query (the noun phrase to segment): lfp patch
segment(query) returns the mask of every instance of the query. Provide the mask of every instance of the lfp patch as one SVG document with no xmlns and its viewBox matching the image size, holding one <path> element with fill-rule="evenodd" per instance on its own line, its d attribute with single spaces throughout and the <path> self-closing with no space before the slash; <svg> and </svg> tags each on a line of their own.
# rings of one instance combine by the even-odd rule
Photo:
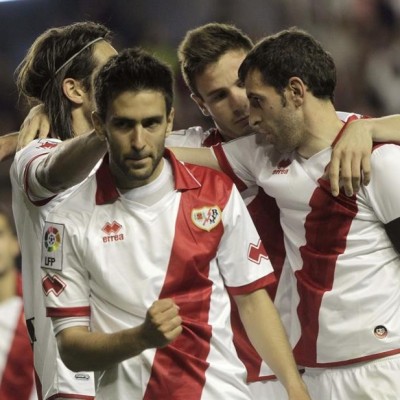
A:
<svg viewBox="0 0 400 400">
<path fill-rule="evenodd" d="M 193 209 L 191 213 L 191 217 L 194 224 L 199 228 L 203 230 L 210 231 L 216 227 L 220 223 L 222 214 L 221 209 L 217 206 L 213 206 L 209 207 L 207 206 L 200 209 Z"/>
<path fill-rule="evenodd" d="M 47 222 L 44 228 L 42 242 L 42 248 L 41 267 L 43 268 L 57 270 L 62 270 L 62 249 L 64 229 L 64 225 L 55 223 Z"/>
</svg>

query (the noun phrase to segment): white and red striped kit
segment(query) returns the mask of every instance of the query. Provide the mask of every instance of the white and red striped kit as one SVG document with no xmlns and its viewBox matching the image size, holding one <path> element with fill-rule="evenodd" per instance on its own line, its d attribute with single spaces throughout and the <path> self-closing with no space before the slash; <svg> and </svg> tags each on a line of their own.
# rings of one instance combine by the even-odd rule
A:
<svg viewBox="0 0 400 400">
<path fill-rule="evenodd" d="M 285 252 L 283 240 L 283 234 L 279 219 L 279 211 L 275 199 L 267 195 L 261 188 L 256 185 L 245 187 L 239 185 L 238 188 L 245 203 L 273 267 L 277 280 L 267 286 L 267 290 L 271 298 L 274 299 L 277 285 L 285 258 Z M 234 335 L 234 341 L 237 352 L 240 358 L 245 365 L 247 370 L 247 381 L 250 383 L 274 378 L 274 375 L 266 363 L 264 363 L 250 342 L 243 326 L 235 303 L 232 301 L 232 313 L 231 317 Z M 224 142 L 223 138 L 219 131 L 215 128 L 204 131 L 200 126 L 190 128 L 172 132 L 166 139 L 166 145 L 172 147 L 209 147 Z"/>
<path fill-rule="evenodd" d="M 44 400 L 52 400 L 61 397 L 71 397 L 84 400 L 94 399 L 94 377 L 92 373 L 76 374 L 65 367 L 59 355 L 51 321 L 46 315 L 42 292 L 40 264 L 42 234 L 45 218 L 50 210 L 68 196 L 76 187 L 67 190 L 57 195 L 50 193 L 39 185 L 35 176 L 37 164 L 48 154 L 50 150 L 61 142 L 55 139 L 40 139 L 32 142 L 26 147 L 18 152 L 11 167 L 10 173 L 12 186 L 12 207 L 21 250 L 24 310 L 28 328 L 33 346 L 35 371 L 38 379 L 37 386 Z M 32 194 L 31 184 L 35 185 L 35 198 Z"/>
<path fill-rule="evenodd" d="M 210 169 L 179 163 L 167 150 L 165 163 L 171 163 L 175 188 L 153 205 L 143 206 L 120 194 L 114 184 L 106 159 L 96 174 L 48 216 L 43 237 L 43 284 L 48 315 L 54 317 L 90 317 L 91 331 L 112 332 L 139 325 L 144 321 L 147 310 L 156 299 L 172 297 L 180 308 L 179 313 L 183 320 L 183 333 L 166 348 L 146 350 L 138 356 L 127 360 L 100 374 L 96 399 L 140 399 L 189 400 L 220 399 L 222 394 L 229 399 L 250 399 L 250 392 L 245 382 L 246 372 L 233 347 L 228 290 L 232 295 L 249 293 L 265 286 L 274 278 L 271 265 L 244 204 L 237 190 L 226 176 Z"/>
<path fill-rule="evenodd" d="M 290 320 L 285 322 L 298 364 L 308 367 L 335 367 L 380 358 L 400 353 L 400 258 L 387 235 L 384 225 L 400 217 L 400 188 L 398 181 L 400 147 L 392 144 L 385 144 L 375 147 L 371 159 L 373 173 L 371 183 L 361 189 L 357 196 L 347 197 L 342 193 L 336 198 L 331 195 L 329 183 L 321 178 L 331 156 L 331 148 L 327 148 L 307 159 L 303 159 L 296 153 L 285 155 L 276 154 L 271 146 L 260 146 L 253 135 L 213 149 L 227 173 L 246 186 L 256 183 L 264 189 L 266 193 L 275 198 L 279 207 L 285 242 L 290 268 L 284 268 L 278 287 L 276 303 L 279 310 L 281 299 L 290 304 Z M 289 297 L 280 296 L 289 286 L 291 290 Z"/>
</svg>

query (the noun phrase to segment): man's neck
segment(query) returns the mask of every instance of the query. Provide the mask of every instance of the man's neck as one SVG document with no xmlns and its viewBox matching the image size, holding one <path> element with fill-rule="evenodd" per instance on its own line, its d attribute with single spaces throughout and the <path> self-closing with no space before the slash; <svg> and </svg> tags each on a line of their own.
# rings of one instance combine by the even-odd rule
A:
<svg viewBox="0 0 400 400">
<path fill-rule="evenodd" d="M 338 117 L 332 104 L 320 103 L 313 112 L 309 113 L 305 118 L 305 125 L 307 134 L 303 144 L 297 149 L 298 154 L 307 159 L 324 149 L 330 147 L 343 126 L 343 122 Z"/>
<path fill-rule="evenodd" d="M 72 111 L 72 129 L 76 136 L 79 136 L 83 134 L 91 132 L 94 129 L 90 119 L 87 118 L 81 109 L 76 109 Z"/>
<path fill-rule="evenodd" d="M 16 295 L 17 281 L 17 273 L 15 267 L 8 267 L 4 272 L 0 274 L 0 303 L 1 303 Z"/>
</svg>

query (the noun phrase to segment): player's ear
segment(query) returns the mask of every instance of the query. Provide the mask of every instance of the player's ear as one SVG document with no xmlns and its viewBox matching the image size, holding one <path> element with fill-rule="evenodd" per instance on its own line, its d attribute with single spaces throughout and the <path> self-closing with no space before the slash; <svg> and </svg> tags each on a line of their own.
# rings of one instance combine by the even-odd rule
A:
<svg viewBox="0 0 400 400">
<path fill-rule="evenodd" d="M 67 78 L 63 80 L 62 85 L 62 89 L 65 96 L 73 103 L 77 105 L 81 105 L 82 104 L 84 100 L 84 96 L 86 96 L 86 93 L 81 84 L 78 80 L 71 78 Z"/>
<path fill-rule="evenodd" d="M 289 79 L 288 88 L 291 96 L 296 106 L 298 106 L 302 105 L 304 98 L 305 93 L 307 88 L 305 87 L 304 83 L 300 78 L 296 77 L 292 77 Z"/>
<path fill-rule="evenodd" d="M 210 116 L 210 114 L 207 109 L 203 100 L 198 96 L 193 93 L 191 93 L 190 97 L 197 105 L 204 116 Z"/>
<path fill-rule="evenodd" d="M 164 136 L 168 137 L 172 131 L 173 127 L 173 124 L 175 112 L 174 108 L 172 107 L 170 112 L 168 116 L 167 117 L 167 122 L 166 135 Z"/>
<path fill-rule="evenodd" d="M 95 111 L 93 111 L 91 116 L 92 118 L 92 123 L 99 140 L 104 141 L 106 140 L 106 130 L 103 122 L 99 114 Z"/>
</svg>

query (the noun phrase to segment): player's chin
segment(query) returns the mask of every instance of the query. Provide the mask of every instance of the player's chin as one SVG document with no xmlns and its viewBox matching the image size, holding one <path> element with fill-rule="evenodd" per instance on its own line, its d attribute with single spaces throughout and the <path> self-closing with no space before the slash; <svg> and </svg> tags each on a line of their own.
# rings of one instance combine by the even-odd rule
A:
<svg viewBox="0 0 400 400">
<path fill-rule="evenodd" d="M 128 175 L 130 180 L 135 181 L 145 181 L 149 180 L 154 172 L 154 170 L 150 165 L 149 167 L 139 168 L 130 168 L 127 175 Z"/>
</svg>

